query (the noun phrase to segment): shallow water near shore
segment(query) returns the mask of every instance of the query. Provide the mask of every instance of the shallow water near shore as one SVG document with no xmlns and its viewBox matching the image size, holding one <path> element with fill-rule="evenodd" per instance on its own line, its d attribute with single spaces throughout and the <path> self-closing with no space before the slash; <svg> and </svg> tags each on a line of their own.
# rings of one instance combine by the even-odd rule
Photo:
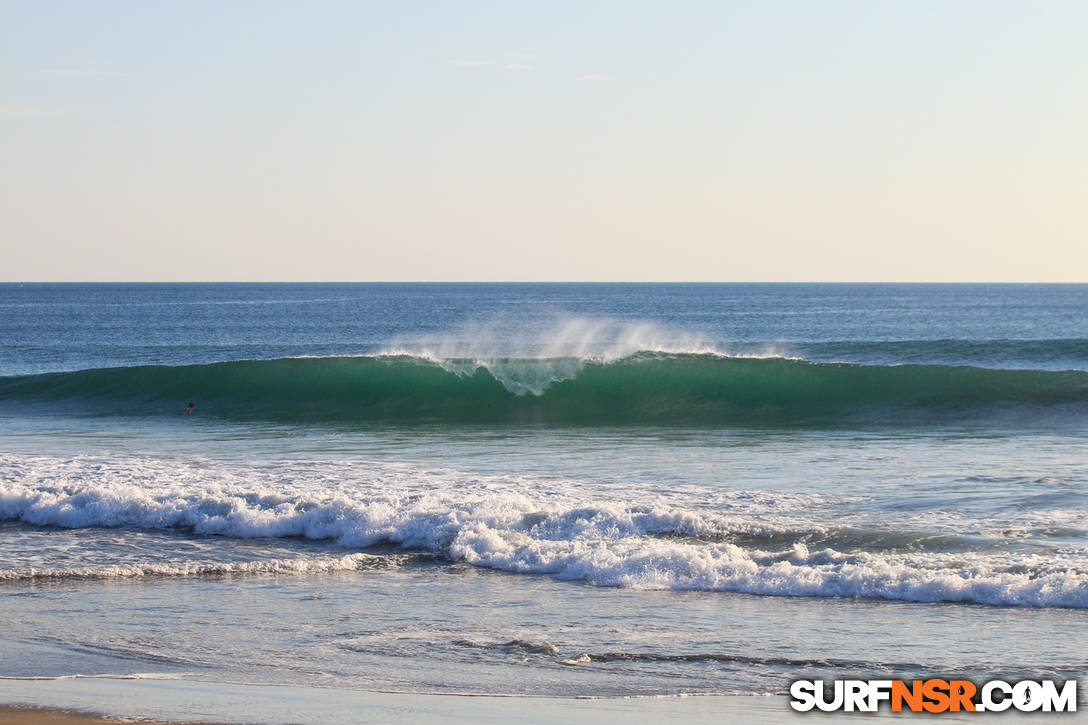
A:
<svg viewBox="0 0 1088 725">
<path fill-rule="evenodd" d="M 738 695 L 781 693 L 797 678 L 866 677 L 1073 678 L 1088 674 L 1083 642 L 1088 592 L 1088 287 L 973 285 L 0 285 L 0 332 L 0 524 L 1 676 L 21 678 L 135 674 L 232 683 L 408 692 L 575 696 Z M 198 414 L 180 414 L 191 398 Z"/>
</svg>

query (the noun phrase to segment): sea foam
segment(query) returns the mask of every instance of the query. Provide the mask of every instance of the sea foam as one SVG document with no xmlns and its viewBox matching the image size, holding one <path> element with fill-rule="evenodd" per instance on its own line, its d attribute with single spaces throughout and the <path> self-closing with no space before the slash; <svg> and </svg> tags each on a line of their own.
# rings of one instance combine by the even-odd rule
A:
<svg viewBox="0 0 1088 725">
<path fill-rule="evenodd" d="M 685 492 L 689 502 L 657 496 L 610 495 L 605 503 L 584 486 L 560 482 L 527 487 L 523 480 L 364 462 L 315 465 L 288 461 L 280 465 L 205 462 L 198 464 L 139 457 L 67 459 L 0 455 L 0 520 L 66 528 L 117 527 L 239 539 L 310 539 L 336 547 L 322 555 L 284 559 L 278 549 L 270 559 L 212 564 L 200 559 L 154 562 L 106 561 L 58 567 L 29 550 L 8 552 L 0 579 L 248 573 L 317 573 L 358 569 L 371 555 L 358 551 L 381 543 L 502 571 L 541 574 L 603 586 L 736 592 L 765 595 L 869 597 L 926 602 L 945 601 L 1048 607 L 1088 607 L 1088 570 L 1084 549 L 1072 547 L 1063 552 L 1011 552 L 993 545 L 972 550 L 918 550 L 912 546 L 870 546 L 855 530 L 835 544 L 835 522 L 821 521 L 810 513 L 835 503 L 810 495 L 750 492 Z M 933 532 L 921 532 L 914 539 L 932 539 Z M 914 535 L 905 530 L 897 535 L 909 542 Z"/>
</svg>

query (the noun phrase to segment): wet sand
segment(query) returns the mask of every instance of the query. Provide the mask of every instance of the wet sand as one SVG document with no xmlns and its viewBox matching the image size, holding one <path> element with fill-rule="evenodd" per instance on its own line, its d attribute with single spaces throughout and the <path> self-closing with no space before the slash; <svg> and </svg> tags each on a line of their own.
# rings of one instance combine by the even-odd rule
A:
<svg viewBox="0 0 1088 725">
<path fill-rule="evenodd" d="M 82 678 L 62 680 L 0 680 L 0 701 L 19 704 L 0 706 L 0 725 L 102 725 L 124 721 L 200 725 L 215 723 L 244 723 L 264 725 L 352 725 L 360 723 L 447 725 L 454 723 L 591 723 L 595 725 L 629 725 L 633 722 L 667 722 L 671 725 L 716 722 L 740 722 L 762 725 L 785 722 L 858 723 L 859 714 L 792 712 L 785 696 L 716 696 L 576 699 L 572 698 L 481 696 L 373 692 L 306 687 L 243 685 L 177 680 Z M 969 722 L 969 718 L 959 713 L 942 716 L 942 722 Z M 1078 713 L 1074 720 L 1083 723 L 1083 715 Z M 887 717 L 893 714 L 882 712 L 877 717 Z"/>
<path fill-rule="evenodd" d="M 59 710 L 44 708 L 0 705 L 0 725 L 116 725 L 120 720 L 107 718 L 92 714 L 75 711 Z M 156 723 L 149 721 L 141 721 L 156 725 Z M 183 725 L 177 722 L 170 725 Z"/>
</svg>

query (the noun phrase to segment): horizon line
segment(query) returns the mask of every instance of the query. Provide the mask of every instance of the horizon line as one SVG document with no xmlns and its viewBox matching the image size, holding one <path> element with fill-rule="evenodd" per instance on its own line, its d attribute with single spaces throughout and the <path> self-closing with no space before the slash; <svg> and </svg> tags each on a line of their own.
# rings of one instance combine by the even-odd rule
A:
<svg viewBox="0 0 1088 725">
<path fill-rule="evenodd" d="M 0 280 L 2 285 L 78 284 L 310 284 L 533 284 L 546 285 L 569 284 L 638 284 L 642 285 L 659 284 L 700 284 L 704 285 L 781 284 L 814 285 L 818 284 L 857 285 L 875 284 L 942 285 L 1086 285 L 1088 281 L 1045 281 L 1041 280 L 1005 281 L 970 280 L 962 281 L 939 281 L 913 280 L 903 281 L 881 280 L 411 280 L 240 280 L 150 280 Z"/>
</svg>

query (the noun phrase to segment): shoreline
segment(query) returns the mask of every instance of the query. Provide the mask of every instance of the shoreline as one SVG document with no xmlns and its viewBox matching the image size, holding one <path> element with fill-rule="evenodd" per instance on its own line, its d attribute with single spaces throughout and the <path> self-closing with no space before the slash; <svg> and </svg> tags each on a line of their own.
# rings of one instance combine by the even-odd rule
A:
<svg viewBox="0 0 1088 725">
<path fill-rule="evenodd" d="M 158 725 L 343 725 L 358 723 L 402 723 L 406 720 L 423 725 L 448 725 L 452 723 L 505 723 L 513 721 L 554 725 L 575 722 L 627 725 L 633 721 L 669 722 L 673 725 L 727 720 L 762 725 L 814 718 L 823 723 L 857 723 L 857 713 L 797 713 L 790 708 L 786 696 L 678 695 L 597 698 L 391 693 L 313 687 L 223 684 L 193 680 L 80 678 L 56 680 L 0 680 L 0 725 L 106 725 L 133 720 Z M 949 713 L 941 718 L 948 722 L 970 722 L 966 717 Z"/>
<path fill-rule="evenodd" d="M 0 725 L 115 725 L 116 723 L 130 721 L 128 718 L 110 717 L 96 713 L 72 709 L 66 709 L 43 706 L 0 704 Z M 209 723 L 186 723 L 178 721 L 156 721 L 140 720 L 148 725 L 214 725 Z"/>
</svg>

